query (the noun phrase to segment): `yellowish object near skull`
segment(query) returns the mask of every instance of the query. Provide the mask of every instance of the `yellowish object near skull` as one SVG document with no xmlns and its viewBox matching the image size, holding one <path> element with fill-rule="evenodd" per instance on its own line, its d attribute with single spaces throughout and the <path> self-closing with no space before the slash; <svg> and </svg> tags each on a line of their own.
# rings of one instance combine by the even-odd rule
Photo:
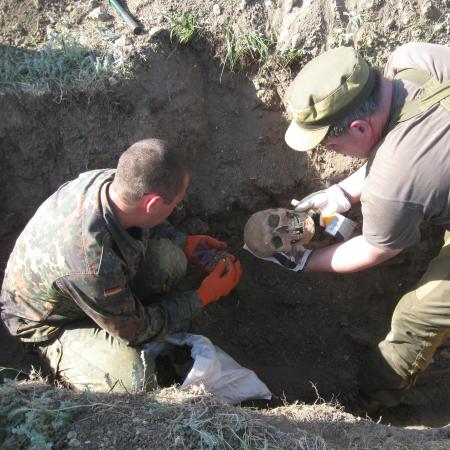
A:
<svg viewBox="0 0 450 450">
<path fill-rule="evenodd" d="M 282 252 L 296 257 L 305 251 L 304 245 L 307 245 L 314 235 L 315 231 L 314 221 L 309 215 L 303 212 L 297 212 L 283 208 L 274 208 L 260 211 L 252 215 L 248 220 L 244 229 L 244 242 L 252 253 L 259 257 L 269 257 L 276 253 Z"/>
</svg>

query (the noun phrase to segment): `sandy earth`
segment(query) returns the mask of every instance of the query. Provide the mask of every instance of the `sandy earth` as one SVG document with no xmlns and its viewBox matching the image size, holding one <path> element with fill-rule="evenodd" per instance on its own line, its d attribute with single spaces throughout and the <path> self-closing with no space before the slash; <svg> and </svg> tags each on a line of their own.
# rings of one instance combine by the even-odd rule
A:
<svg viewBox="0 0 450 450">
<path fill-rule="evenodd" d="M 41 202 L 61 184 L 84 170 L 114 166 L 119 154 L 134 140 L 159 135 L 187 148 L 194 167 L 190 190 L 181 210 L 172 218 L 175 224 L 189 233 L 207 232 L 229 242 L 236 250 L 242 243 L 242 231 L 246 220 L 253 211 L 274 206 L 287 206 L 292 197 L 300 197 L 340 179 L 363 163 L 316 150 L 309 155 L 293 153 L 282 141 L 288 122 L 283 101 L 285 89 L 303 62 L 286 69 L 272 58 L 263 65 L 246 65 L 234 73 L 222 68 L 224 27 L 231 16 L 240 27 L 274 33 L 280 51 L 294 44 L 309 50 L 305 61 L 323 48 L 337 26 L 345 27 L 351 10 L 364 14 L 365 19 L 355 36 L 366 44 L 374 29 L 379 31 L 373 48 L 366 49 L 367 55 L 382 63 L 395 45 L 415 39 L 448 43 L 449 2 L 375 1 L 304 1 L 184 2 L 184 11 L 196 10 L 210 31 L 189 46 L 176 46 L 168 37 L 166 17 L 179 11 L 179 3 L 171 0 L 150 2 L 131 0 L 127 4 L 144 25 L 145 34 L 133 37 L 112 10 L 111 30 L 127 36 L 130 52 L 138 55 L 132 78 L 89 93 L 78 92 L 61 98 L 50 92 L 33 95 L 3 90 L 0 94 L 0 161 L 2 220 L 0 226 L 0 266 L 3 270 L 17 234 Z M 422 243 L 382 266 L 354 275 L 315 274 L 295 275 L 259 261 L 244 252 L 238 253 L 245 271 L 241 283 L 230 296 L 207 308 L 192 325 L 192 331 L 208 337 L 243 365 L 255 370 L 277 397 L 308 402 L 316 400 L 316 389 L 325 400 L 346 398 L 354 393 L 362 354 L 387 334 L 391 314 L 400 296 L 412 288 L 442 244 L 442 229 L 424 226 Z M 67 15 L 76 27 L 84 27 L 93 2 L 3 0 L 0 18 L 1 46 L 27 46 L 27 36 L 33 35 L 38 42 L 44 40 L 47 26 L 53 26 L 47 15 L 50 10 L 59 16 Z M 450 346 L 443 346 L 423 382 L 406 405 L 383 413 L 383 421 L 404 425 L 443 426 L 450 422 L 450 387 L 445 383 L 450 369 Z M 3 338 L 0 349 L 4 365 L 14 365 L 15 353 Z M 357 210 L 350 212 L 352 219 L 362 220 Z M 200 277 L 192 275 L 191 283 L 198 286 Z"/>
</svg>

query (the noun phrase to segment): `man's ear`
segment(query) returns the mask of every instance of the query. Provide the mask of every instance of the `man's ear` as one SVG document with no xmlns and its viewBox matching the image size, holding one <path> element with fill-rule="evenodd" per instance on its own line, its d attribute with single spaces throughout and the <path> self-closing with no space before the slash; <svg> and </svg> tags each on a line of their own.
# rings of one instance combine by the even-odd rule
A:
<svg viewBox="0 0 450 450">
<path fill-rule="evenodd" d="M 372 132 L 372 128 L 369 122 L 363 119 L 357 119 L 359 120 L 354 120 L 349 126 L 349 132 L 354 135 L 362 134 L 364 135 L 371 134 Z"/>
<path fill-rule="evenodd" d="M 151 193 L 153 194 L 148 194 L 144 197 L 144 201 L 145 209 L 148 214 L 150 214 L 154 211 L 159 207 L 160 203 L 164 201 L 162 197 L 160 195 Z"/>
</svg>

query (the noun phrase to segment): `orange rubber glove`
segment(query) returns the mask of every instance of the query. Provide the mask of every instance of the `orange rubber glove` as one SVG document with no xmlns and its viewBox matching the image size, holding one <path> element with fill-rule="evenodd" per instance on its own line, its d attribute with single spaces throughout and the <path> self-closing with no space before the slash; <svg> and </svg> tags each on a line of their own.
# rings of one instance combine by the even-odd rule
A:
<svg viewBox="0 0 450 450">
<path fill-rule="evenodd" d="M 223 259 L 220 260 L 216 267 L 203 281 L 197 292 L 202 304 L 206 305 L 230 293 L 233 288 L 238 284 L 242 273 L 240 262 L 231 255 L 225 255 Z"/>
<path fill-rule="evenodd" d="M 222 251 L 228 247 L 228 244 L 224 242 L 207 235 L 192 235 L 187 237 L 184 249 L 184 251 L 190 262 L 194 265 L 209 273 L 212 272 L 214 264 L 210 264 L 218 252 Z"/>
</svg>

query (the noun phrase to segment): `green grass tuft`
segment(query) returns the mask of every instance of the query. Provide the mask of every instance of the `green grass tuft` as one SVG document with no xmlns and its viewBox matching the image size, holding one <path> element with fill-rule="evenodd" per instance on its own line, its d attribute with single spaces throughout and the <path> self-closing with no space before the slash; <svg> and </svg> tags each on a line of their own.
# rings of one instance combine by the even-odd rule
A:
<svg viewBox="0 0 450 450">
<path fill-rule="evenodd" d="M 239 65 L 243 66 L 247 63 L 257 62 L 262 63 L 267 60 L 271 51 L 274 46 L 273 40 L 269 37 L 257 32 L 241 34 L 237 32 L 233 23 L 229 22 L 227 25 L 225 32 L 225 54 L 222 67 L 222 74 L 226 65 L 233 72 Z"/>
<path fill-rule="evenodd" d="M 179 42 L 180 44 L 185 45 L 192 41 L 196 37 L 201 33 L 202 28 L 199 22 L 197 13 L 189 13 L 183 14 L 173 18 L 168 16 L 170 33 L 170 39 L 172 42 L 175 40 Z"/>
<path fill-rule="evenodd" d="M 270 51 L 273 46 L 273 42 L 270 38 L 259 33 L 249 33 L 241 36 L 239 43 L 239 47 L 242 55 L 246 55 L 251 57 L 251 59 L 260 63 L 264 62 L 268 58 Z"/>
<path fill-rule="evenodd" d="M 350 46 L 354 46 L 354 39 L 356 34 L 363 24 L 364 20 L 364 14 L 354 11 L 349 11 L 342 14 L 347 17 L 347 25 L 345 29 L 340 27 L 334 28 L 331 36 L 328 42 L 331 47 Z"/>
<path fill-rule="evenodd" d="M 292 65 L 296 62 L 300 60 L 305 56 L 306 52 L 302 49 L 291 49 L 283 52 L 281 55 L 282 64 L 284 68 L 290 67 Z"/>
</svg>

